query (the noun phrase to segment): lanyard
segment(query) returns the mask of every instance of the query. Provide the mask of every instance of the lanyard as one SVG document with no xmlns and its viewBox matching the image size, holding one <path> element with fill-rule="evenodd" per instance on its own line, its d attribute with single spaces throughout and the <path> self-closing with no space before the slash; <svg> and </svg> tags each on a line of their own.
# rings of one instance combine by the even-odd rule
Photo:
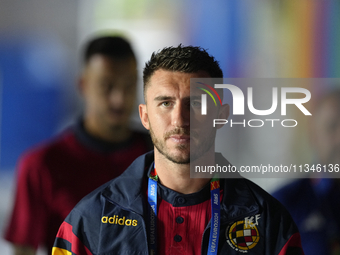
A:
<svg viewBox="0 0 340 255">
<path fill-rule="evenodd" d="M 150 175 L 148 183 L 148 202 L 150 206 L 148 209 L 149 231 L 148 230 L 149 235 L 150 249 L 150 255 L 156 255 L 157 247 L 157 238 L 157 185 L 158 177 L 154 168 Z"/>
<path fill-rule="evenodd" d="M 217 253 L 218 248 L 218 244 L 220 229 L 220 182 L 218 178 L 213 178 L 210 183 L 211 191 L 211 226 L 209 242 L 208 250 L 208 254 L 211 254 L 216 255 Z"/>
<path fill-rule="evenodd" d="M 149 178 L 148 185 L 148 199 L 149 207 L 148 211 L 149 229 L 148 227 L 149 240 L 150 246 L 149 244 L 150 254 L 152 255 L 156 255 L 157 247 L 157 188 L 158 176 L 155 167 L 151 173 Z M 208 251 L 208 255 L 216 255 L 218 248 L 218 242 L 220 230 L 220 183 L 218 178 L 213 178 L 210 183 L 211 197 L 211 226 L 209 242 Z"/>
</svg>

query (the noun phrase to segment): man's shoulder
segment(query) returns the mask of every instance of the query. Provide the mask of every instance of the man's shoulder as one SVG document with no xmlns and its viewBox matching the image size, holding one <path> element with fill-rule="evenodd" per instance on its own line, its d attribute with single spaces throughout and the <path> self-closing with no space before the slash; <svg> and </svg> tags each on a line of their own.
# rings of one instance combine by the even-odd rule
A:
<svg viewBox="0 0 340 255">
<path fill-rule="evenodd" d="M 228 178 L 224 178 L 224 195 L 229 197 L 225 201 L 230 204 L 238 204 L 241 202 L 249 207 L 258 208 L 268 207 L 268 205 L 274 207 L 281 206 L 281 204 L 271 195 L 261 187 L 257 184 L 252 181 L 252 180 L 245 178 L 236 172 Z M 229 161 L 220 154 L 218 152 L 216 155 L 218 162 L 224 165 L 230 165 Z"/>
<path fill-rule="evenodd" d="M 248 189 L 251 193 L 256 201 L 261 204 L 267 202 L 272 202 L 273 198 L 270 194 L 257 184 L 253 182 L 253 181 L 246 178 L 238 178 L 236 182 L 238 183 L 236 185 L 243 188 L 244 189 Z"/>
<path fill-rule="evenodd" d="M 74 136 L 73 132 L 69 129 L 68 129 L 46 140 L 32 146 L 22 153 L 19 158 L 19 167 L 23 167 L 26 165 L 34 165 L 34 166 L 43 164 L 48 159 L 50 155 L 56 155 L 61 154 L 66 152 L 66 148 L 70 146 L 70 142 Z"/>
<path fill-rule="evenodd" d="M 97 251 L 102 248 L 105 249 L 109 246 L 124 250 L 129 249 L 134 250 L 130 247 L 139 246 L 140 251 L 144 249 L 145 242 L 133 245 L 128 242 L 122 242 L 122 237 L 127 238 L 134 231 L 142 231 L 143 227 L 143 217 L 145 214 L 145 207 L 146 197 L 142 195 L 146 194 L 142 188 L 145 175 L 146 166 L 153 163 L 148 161 L 153 157 L 153 153 L 148 153 L 137 158 L 123 174 L 101 186 L 83 198 L 72 210 L 65 219 L 59 231 L 57 237 L 67 240 L 68 232 L 75 236 L 84 246 Z M 137 241 L 144 240 L 143 235 L 138 235 Z M 102 236 L 109 236 L 113 238 L 109 240 Z"/>
<path fill-rule="evenodd" d="M 146 172 L 153 160 L 153 152 L 149 152 L 140 156 L 119 176 L 109 181 L 93 191 L 83 198 L 74 208 L 75 212 L 80 214 L 85 215 L 101 212 L 99 208 L 103 208 L 104 204 L 108 203 L 112 205 L 119 206 L 127 208 L 130 206 L 129 203 L 135 200 L 141 193 L 143 182 L 145 178 Z"/>
<path fill-rule="evenodd" d="M 24 152 L 21 157 L 23 158 L 39 156 L 62 148 L 68 145 L 69 141 L 73 136 L 74 138 L 74 134 L 71 129 L 66 129 L 60 133 L 48 139 L 36 144 L 29 148 L 25 151 Z"/>
<path fill-rule="evenodd" d="M 235 188 L 236 192 L 238 192 L 240 197 L 245 200 L 246 198 L 249 204 L 258 207 L 258 210 L 267 210 L 271 212 L 277 211 L 278 212 L 286 213 L 286 210 L 282 204 L 274 197 L 257 184 L 250 180 L 245 178 L 240 178 L 236 179 L 233 179 L 233 184 Z"/>
<path fill-rule="evenodd" d="M 251 180 L 249 179 L 243 178 L 245 179 L 243 179 L 247 186 L 253 190 L 257 195 L 260 195 L 264 197 L 272 197 L 269 193 L 260 186 Z"/>
<path fill-rule="evenodd" d="M 310 191 L 312 191 L 312 187 L 309 179 L 298 179 L 286 184 L 278 189 L 272 193 L 273 196 L 283 203 L 287 201 L 297 200 L 297 198 L 302 196 L 309 195 L 305 193 L 309 193 L 310 196 L 313 192 Z"/>
<path fill-rule="evenodd" d="M 250 180 L 241 178 L 236 180 L 235 185 L 239 185 L 237 189 L 242 200 L 238 200 L 239 203 L 242 202 L 241 206 L 248 206 L 250 212 L 253 207 L 254 214 L 258 214 L 271 225 L 271 229 L 275 229 L 279 228 L 280 222 L 292 227 L 291 233 L 297 233 L 298 231 L 296 226 L 290 214 L 290 213 L 282 203 L 254 182 Z"/>
<path fill-rule="evenodd" d="M 109 187 L 113 181 L 114 180 L 111 180 L 96 189 L 91 192 L 79 201 L 73 209 L 70 214 L 77 214 L 85 216 L 88 215 L 92 215 L 96 214 L 101 213 L 101 209 L 104 204 L 105 200 L 104 196 L 103 198 L 103 193 L 105 193 L 105 190 L 110 188 Z"/>
</svg>

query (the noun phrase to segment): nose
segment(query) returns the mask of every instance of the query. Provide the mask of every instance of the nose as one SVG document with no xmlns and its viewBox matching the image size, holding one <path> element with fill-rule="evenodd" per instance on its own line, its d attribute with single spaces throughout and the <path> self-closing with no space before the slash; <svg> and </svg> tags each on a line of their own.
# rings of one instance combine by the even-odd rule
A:
<svg viewBox="0 0 340 255">
<path fill-rule="evenodd" d="M 109 100 L 111 105 L 118 108 L 124 105 L 125 99 L 125 94 L 123 90 L 118 88 L 117 88 L 110 90 L 108 97 L 109 95 Z"/>
<path fill-rule="evenodd" d="M 190 125 L 190 107 L 185 104 L 186 103 L 181 102 L 176 104 L 172 112 L 172 125 L 175 127 L 189 127 Z"/>
</svg>

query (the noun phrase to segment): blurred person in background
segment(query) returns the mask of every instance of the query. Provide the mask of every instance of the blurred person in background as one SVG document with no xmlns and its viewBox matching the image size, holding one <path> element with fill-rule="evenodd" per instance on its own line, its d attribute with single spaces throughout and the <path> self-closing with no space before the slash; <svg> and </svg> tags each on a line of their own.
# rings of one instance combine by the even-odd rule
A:
<svg viewBox="0 0 340 255">
<path fill-rule="evenodd" d="M 299 229 L 301 236 L 302 246 L 306 255 L 331 255 L 340 254 L 340 217 L 337 215 L 340 210 L 340 183 L 339 179 L 325 178 L 320 174 L 314 178 L 298 179 L 276 191 L 273 194 L 290 212 Z M 318 103 L 312 120 L 311 131 L 311 141 L 316 154 L 316 160 L 313 162 L 315 170 L 318 163 L 323 172 L 324 166 L 328 169 L 339 169 L 340 159 L 340 90 L 335 90 L 324 96 Z M 311 168 L 312 164 L 308 166 Z"/>
<path fill-rule="evenodd" d="M 28 150 L 20 159 L 18 163 L 16 192 L 14 206 L 4 238 L 14 245 L 14 255 L 27 255 L 36 254 L 38 247 L 45 247 L 50 255 L 56 234 L 60 225 L 71 210 L 84 196 L 106 182 L 120 175 L 131 163 L 138 156 L 153 148 L 149 135 L 133 131 L 128 127 L 133 108 L 136 102 L 137 66 L 135 55 L 128 41 L 121 37 L 115 36 L 105 36 L 95 38 L 88 43 L 84 51 L 84 60 L 83 71 L 80 77 L 78 87 L 84 101 L 84 109 L 81 118 L 72 126 L 53 139 Z"/>
</svg>

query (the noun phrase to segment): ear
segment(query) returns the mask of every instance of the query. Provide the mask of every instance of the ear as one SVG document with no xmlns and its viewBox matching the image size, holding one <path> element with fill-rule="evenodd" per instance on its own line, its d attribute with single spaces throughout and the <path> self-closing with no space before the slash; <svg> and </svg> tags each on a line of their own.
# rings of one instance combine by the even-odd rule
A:
<svg viewBox="0 0 340 255">
<path fill-rule="evenodd" d="M 221 106 L 219 110 L 218 119 L 228 119 L 229 115 L 230 109 L 228 104 L 225 104 Z M 218 129 L 224 126 L 225 125 L 218 125 L 217 129 Z"/>
<path fill-rule="evenodd" d="M 139 107 L 139 113 L 141 121 L 144 127 L 148 130 L 150 129 L 147 110 L 146 104 L 140 104 Z"/>
</svg>

